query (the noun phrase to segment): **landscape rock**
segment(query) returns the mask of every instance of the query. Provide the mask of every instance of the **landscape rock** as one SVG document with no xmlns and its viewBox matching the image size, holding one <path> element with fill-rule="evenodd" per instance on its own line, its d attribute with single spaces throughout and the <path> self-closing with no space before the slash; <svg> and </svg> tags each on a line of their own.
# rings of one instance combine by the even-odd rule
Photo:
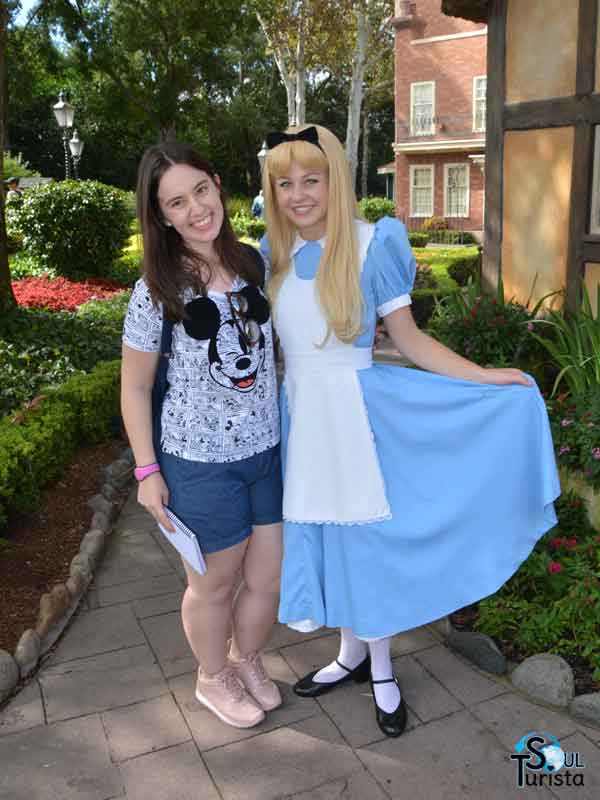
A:
<svg viewBox="0 0 600 800">
<path fill-rule="evenodd" d="M 83 592 L 87 586 L 88 582 L 84 573 L 76 569 L 70 576 L 65 585 L 71 596 L 74 599 L 78 598 Z"/>
<path fill-rule="evenodd" d="M 118 494 L 117 490 L 109 483 L 104 483 L 101 489 L 101 493 L 103 497 L 112 502 L 117 498 Z"/>
<path fill-rule="evenodd" d="M 106 535 L 100 530 L 90 530 L 83 538 L 80 547 L 80 552 L 88 557 L 93 567 L 96 565 L 104 549 Z"/>
<path fill-rule="evenodd" d="M 118 459 L 110 464 L 105 470 L 106 481 L 116 488 L 119 489 L 125 488 L 131 480 L 133 473 L 133 468 L 131 463 L 124 459 Z"/>
<path fill-rule="evenodd" d="M 600 727 L 600 692 L 596 692 L 576 696 L 569 705 L 569 712 L 575 716 Z"/>
<path fill-rule="evenodd" d="M 99 512 L 103 514 L 108 518 L 111 519 L 115 511 L 115 507 L 113 503 L 105 498 L 102 494 L 96 494 L 88 500 L 87 505 L 94 512 Z"/>
<path fill-rule="evenodd" d="M 4 650 L 0 650 L 0 703 L 12 694 L 19 681 L 19 666 L 11 654 Z"/>
<path fill-rule="evenodd" d="M 567 662 L 560 656 L 549 653 L 542 653 L 525 659 L 511 674 L 511 678 L 513 685 L 533 698 L 553 705 L 565 707 L 569 705 L 574 698 L 575 686 L 573 673 Z"/>
<path fill-rule="evenodd" d="M 121 461 L 122 460 L 127 461 L 130 465 L 134 465 L 135 461 L 133 451 L 131 447 L 126 447 L 121 453 L 119 457 Z"/>
<path fill-rule="evenodd" d="M 110 528 L 110 520 L 108 516 L 102 512 L 96 511 L 93 515 L 90 525 L 90 529 L 96 529 L 107 533 Z"/>
<path fill-rule="evenodd" d="M 81 552 L 72 559 L 70 566 L 70 575 L 74 575 L 74 571 L 82 572 L 88 581 L 91 578 L 92 570 L 92 565 L 89 556 Z"/>
<path fill-rule="evenodd" d="M 507 670 L 507 662 L 505 657 L 491 638 L 483 633 L 466 631 L 459 631 L 451 627 L 447 637 L 447 643 L 450 647 L 463 655 L 483 670 L 496 674 L 504 674 Z"/>
<path fill-rule="evenodd" d="M 36 631 L 32 629 L 28 629 L 22 635 L 17 645 L 14 655 L 15 660 L 19 666 L 21 678 L 27 677 L 36 667 L 40 656 L 41 648 L 41 641 L 40 637 Z"/>
</svg>

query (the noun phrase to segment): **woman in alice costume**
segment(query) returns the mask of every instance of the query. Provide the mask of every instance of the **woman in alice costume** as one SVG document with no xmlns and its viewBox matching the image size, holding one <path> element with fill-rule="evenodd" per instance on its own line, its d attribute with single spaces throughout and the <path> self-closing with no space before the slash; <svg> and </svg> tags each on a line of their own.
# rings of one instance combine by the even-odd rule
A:
<svg viewBox="0 0 600 800">
<path fill-rule="evenodd" d="M 285 356 L 285 377 L 281 399 L 284 482 L 284 555 L 279 620 L 304 633 L 322 626 L 341 628 L 340 651 L 337 660 L 302 678 L 294 688 L 300 696 L 316 697 L 349 680 L 372 682 L 377 721 L 385 735 L 400 736 L 406 724 L 406 709 L 390 658 L 390 636 L 435 620 L 498 590 L 527 557 L 540 536 L 557 522 L 552 504 L 560 492 L 545 405 L 533 381 L 517 369 L 484 368 L 461 357 L 416 328 L 410 309 L 415 263 L 403 224 L 387 217 L 373 225 L 360 220 L 344 151 L 336 136 L 321 126 L 306 126 L 270 134 L 263 178 L 267 232 L 260 248 L 271 264 L 270 294 L 274 304 L 273 318 Z M 377 314 L 382 317 L 394 345 L 421 370 L 371 363 Z"/>
</svg>

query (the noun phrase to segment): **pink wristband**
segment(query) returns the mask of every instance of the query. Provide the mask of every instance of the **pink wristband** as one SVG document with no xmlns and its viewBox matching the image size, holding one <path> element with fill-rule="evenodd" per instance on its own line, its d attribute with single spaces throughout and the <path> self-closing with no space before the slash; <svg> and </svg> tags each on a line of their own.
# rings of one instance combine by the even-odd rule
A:
<svg viewBox="0 0 600 800">
<path fill-rule="evenodd" d="M 134 476 L 137 481 L 142 481 L 150 475 L 160 471 L 160 467 L 158 463 L 154 463 L 147 465 L 134 468 Z"/>
</svg>

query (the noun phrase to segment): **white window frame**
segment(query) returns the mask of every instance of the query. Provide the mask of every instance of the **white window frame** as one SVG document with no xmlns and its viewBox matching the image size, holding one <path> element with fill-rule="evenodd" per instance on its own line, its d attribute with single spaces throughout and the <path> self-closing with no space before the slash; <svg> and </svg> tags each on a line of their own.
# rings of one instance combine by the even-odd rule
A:
<svg viewBox="0 0 600 800">
<path fill-rule="evenodd" d="M 600 235 L 600 125 L 594 125 L 594 145 L 593 168 L 591 196 L 589 226 L 589 233 L 595 235 Z"/>
<path fill-rule="evenodd" d="M 423 81 L 421 82 L 411 83 L 410 96 L 410 132 L 411 136 L 429 136 L 435 134 L 435 121 L 436 95 L 436 90 L 435 81 Z M 423 86 L 432 86 L 432 96 L 431 127 L 429 130 L 423 130 L 415 131 L 414 97 L 416 87 L 420 87 Z"/>
<path fill-rule="evenodd" d="M 465 162 L 459 162 L 455 163 L 448 163 L 444 164 L 444 217 L 453 219 L 464 218 L 468 218 L 470 215 L 470 164 Z M 455 213 L 451 214 L 448 207 L 448 178 L 450 169 L 457 167 L 466 168 L 466 192 L 465 213 Z"/>
<path fill-rule="evenodd" d="M 473 76 L 472 103 L 473 127 L 473 132 L 486 132 L 486 114 L 483 115 L 483 125 L 478 127 L 476 123 L 477 117 L 477 82 L 485 79 L 486 83 L 486 96 L 485 103 L 487 108 L 487 75 Z"/>
<path fill-rule="evenodd" d="M 409 194 L 410 216 L 416 218 L 428 218 L 434 216 L 435 181 L 435 164 L 411 164 L 409 168 L 409 178 L 410 182 L 409 187 Z M 423 168 L 429 169 L 431 174 L 430 213 L 416 213 L 414 207 L 413 185 L 414 179 L 414 173 L 416 169 L 425 169 Z"/>
</svg>

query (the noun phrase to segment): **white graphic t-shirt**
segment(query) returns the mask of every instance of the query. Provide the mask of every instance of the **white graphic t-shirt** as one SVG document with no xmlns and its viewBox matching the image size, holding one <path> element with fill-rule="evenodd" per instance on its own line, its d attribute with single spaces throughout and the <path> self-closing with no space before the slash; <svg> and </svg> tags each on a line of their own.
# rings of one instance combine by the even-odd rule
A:
<svg viewBox="0 0 600 800">
<path fill-rule="evenodd" d="M 246 316 L 259 324 L 262 334 L 257 344 L 250 348 L 240 334 L 226 295 L 210 290 L 205 298 L 186 288 L 183 296 L 188 318 L 174 325 L 167 377 L 169 387 L 164 399 L 161 418 L 163 451 L 189 460 L 214 463 L 239 461 L 273 447 L 279 442 L 280 435 L 272 325 L 268 302 L 261 291 L 238 278 L 231 289 L 245 295 L 249 307 Z M 154 306 L 145 280 L 141 277 L 135 285 L 124 323 L 123 342 L 130 348 L 145 352 L 159 352 L 162 324 L 162 306 L 158 309 Z"/>
</svg>

